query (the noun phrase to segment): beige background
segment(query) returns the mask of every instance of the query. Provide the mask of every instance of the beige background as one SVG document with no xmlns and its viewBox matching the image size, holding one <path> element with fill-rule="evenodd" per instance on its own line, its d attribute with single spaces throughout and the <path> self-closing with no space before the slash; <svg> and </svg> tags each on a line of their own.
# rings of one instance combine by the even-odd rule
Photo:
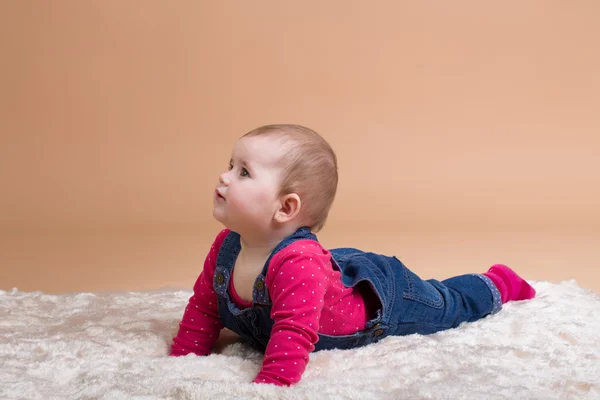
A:
<svg viewBox="0 0 600 400">
<path fill-rule="evenodd" d="M 424 278 L 487 270 L 492 263 L 506 262 L 534 281 L 576 279 L 578 284 L 600 292 L 600 274 L 596 265 L 600 239 L 600 50 L 600 3 L 594 0 L 570 2 L 544 1 L 490 3 L 365 1 L 296 2 L 146 2 L 104 1 L 0 2 L 0 180 L 0 289 L 41 290 L 47 292 L 153 289 L 167 286 L 191 289 L 206 252 L 220 226 L 211 219 L 212 193 L 219 172 L 226 167 L 233 140 L 256 126 L 276 122 L 303 123 L 321 132 L 338 151 L 341 179 L 336 205 L 320 240 L 330 247 L 353 246 L 397 255 Z"/>
</svg>

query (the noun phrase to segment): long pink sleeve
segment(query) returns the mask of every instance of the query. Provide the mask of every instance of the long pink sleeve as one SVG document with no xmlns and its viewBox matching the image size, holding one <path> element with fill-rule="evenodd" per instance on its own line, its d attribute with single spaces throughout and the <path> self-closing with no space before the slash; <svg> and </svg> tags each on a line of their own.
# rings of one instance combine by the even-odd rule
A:
<svg viewBox="0 0 600 400">
<path fill-rule="evenodd" d="M 278 385 L 292 385 L 300 380 L 308 362 L 309 353 L 313 351 L 318 338 L 320 319 L 325 302 L 326 289 L 333 274 L 328 253 L 321 253 L 321 246 L 315 246 L 311 249 L 307 249 L 297 242 L 279 253 L 272 259 L 266 278 L 266 282 L 272 302 L 271 318 L 275 320 L 261 369 L 253 382 L 260 383 L 272 383 Z"/>
<path fill-rule="evenodd" d="M 180 323 L 177 335 L 173 339 L 170 356 L 180 356 L 192 353 L 199 355 L 207 355 L 211 353 L 213 347 L 219 336 L 220 331 L 223 327 L 218 315 L 217 300 L 216 294 L 213 288 L 213 277 L 216 266 L 216 260 L 219 249 L 229 230 L 223 230 L 217 236 L 205 260 L 204 267 L 193 288 L 193 294 L 189 300 Z"/>
</svg>

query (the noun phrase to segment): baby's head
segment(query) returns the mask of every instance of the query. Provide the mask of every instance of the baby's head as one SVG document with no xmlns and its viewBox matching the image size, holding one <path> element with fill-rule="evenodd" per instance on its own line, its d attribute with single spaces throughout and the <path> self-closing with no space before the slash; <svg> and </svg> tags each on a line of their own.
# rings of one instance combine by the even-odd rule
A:
<svg viewBox="0 0 600 400">
<path fill-rule="evenodd" d="M 321 230 L 326 221 L 337 191 L 338 177 L 337 158 L 332 148 L 326 140 L 315 131 L 301 125 L 285 124 L 267 125 L 255 129 L 245 134 L 242 138 L 261 136 L 278 141 L 281 145 L 281 157 L 280 161 L 282 169 L 281 180 L 278 195 L 282 196 L 291 193 L 296 193 L 300 197 L 302 205 L 300 215 L 301 220 L 314 232 Z"/>
<path fill-rule="evenodd" d="M 325 223 L 336 193 L 338 181 L 336 156 L 331 147 L 321 136 L 311 129 L 299 125 L 284 124 L 262 126 L 247 133 L 238 140 L 233 151 L 228 171 L 220 175 L 215 195 L 213 215 L 218 220 L 231 229 L 254 235 L 285 227 L 285 231 L 307 225 L 313 232 L 319 231 Z"/>
</svg>

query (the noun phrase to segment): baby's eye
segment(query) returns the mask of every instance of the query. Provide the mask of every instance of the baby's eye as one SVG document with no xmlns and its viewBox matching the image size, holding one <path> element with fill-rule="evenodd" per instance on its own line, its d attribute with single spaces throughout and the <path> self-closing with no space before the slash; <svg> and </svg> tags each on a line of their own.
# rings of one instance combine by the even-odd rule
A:
<svg viewBox="0 0 600 400">
<path fill-rule="evenodd" d="M 249 177 L 250 175 L 246 168 L 242 168 L 240 172 L 240 175 L 244 177 Z"/>
<path fill-rule="evenodd" d="M 233 168 L 233 163 L 230 162 L 228 168 L 228 170 L 232 170 Z"/>
</svg>

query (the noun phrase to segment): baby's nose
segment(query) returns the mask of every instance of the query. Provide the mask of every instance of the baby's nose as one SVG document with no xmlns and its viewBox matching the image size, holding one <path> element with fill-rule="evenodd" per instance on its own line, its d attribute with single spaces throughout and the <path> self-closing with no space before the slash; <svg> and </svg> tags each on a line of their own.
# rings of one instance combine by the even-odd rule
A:
<svg viewBox="0 0 600 400">
<path fill-rule="evenodd" d="M 228 185 L 229 181 L 228 176 L 227 178 L 227 173 L 223 173 L 219 175 L 219 182 L 224 185 Z"/>
</svg>

